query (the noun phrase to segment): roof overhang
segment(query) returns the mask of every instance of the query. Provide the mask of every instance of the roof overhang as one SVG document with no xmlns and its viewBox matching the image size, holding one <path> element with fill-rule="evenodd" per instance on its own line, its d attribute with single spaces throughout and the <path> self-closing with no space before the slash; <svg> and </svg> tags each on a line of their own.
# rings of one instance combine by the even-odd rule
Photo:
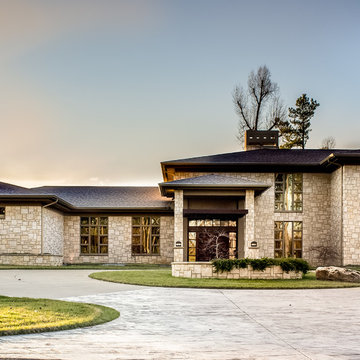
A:
<svg viewBox="0 0 360 360">
<path fill-rule="evenodd" d="M 52 207 L 67 213 L 83 214 L 84 213 L 103 213 L 112 214 L 119 213 L 123 214 L 146 213 L 173 214 L 173 210 L 171 204 L 167 207 L 98 207 L 77 207 L 65 201 L 59 197 L 54 195 L 42 195 L 4 194 L 0 194 L 0 201 L 7 202 L 38 202 L 44 205 L 55 203 L 52 206 Z"/>
<path fill-rule="evenodd" d="M 238 178 L 227 176 L 220 176 L 212 174 L 210 175 L 206 175 L 161 183 L 159 185 L 162 196 L 173 197 L 174 191 L 177 190 L 191 190 L 206 191 L 210 190 L 219 191 L 233 191 L 254 190 L 257 195 L 271 187 L 271 185 L 254 181 L 250 181 L 247 179 Z M 205 178 L 207 182 L 203 182 Z"/>
</svg>

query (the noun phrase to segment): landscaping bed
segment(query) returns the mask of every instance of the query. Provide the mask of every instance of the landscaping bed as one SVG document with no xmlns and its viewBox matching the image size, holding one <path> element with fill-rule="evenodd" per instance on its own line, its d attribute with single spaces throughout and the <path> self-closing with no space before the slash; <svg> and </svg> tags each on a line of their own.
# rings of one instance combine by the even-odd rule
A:
<svg viewBox="0 0 360 360">
<path fill-rule="evenodd" d="M 235 279 L 237 280 L 209 278 L 209 279 L 186 278 L 174 277 L 171 274 L 171 270 L 165 269 L 157 269 L 159 270 L 137 271 L 116 271 L 98 272 L 88 275 L 94 279 L 120 283 L 149 286 L 191 288 L 203 288 L 246 289 L 301 289 L 324 288 L 334 288 L 359 287 L 360 284 L 351 283 L 322 281 L 316 280 L 315 273 L 311 272 L 304 275 L 302 279 L 286 280 L 265 280 Z"/>
<path fill-rule="evenodd" d="M 98 305 L 45 299 L 37 299 L 0 296 L 0 336 L 42 332 L 63 330 L 100 324 L 116 319 L 120 314 L 114 309 L 107 307 Z"/>
</svg>

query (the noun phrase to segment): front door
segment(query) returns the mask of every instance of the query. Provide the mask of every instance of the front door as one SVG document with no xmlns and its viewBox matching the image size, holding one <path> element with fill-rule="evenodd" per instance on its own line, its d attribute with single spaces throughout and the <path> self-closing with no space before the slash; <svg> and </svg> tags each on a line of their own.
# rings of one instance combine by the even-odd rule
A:
<svg viewBox="0 0 360 360">
<path fill-rule="evenodd" d="M 217 258 L 234 259 L 237 255 L 237 221 L 228 219 L 224 220 L 216 219 L 189 219 L 188 244 L 188 261 L 209 261 Z"/>
</svg>

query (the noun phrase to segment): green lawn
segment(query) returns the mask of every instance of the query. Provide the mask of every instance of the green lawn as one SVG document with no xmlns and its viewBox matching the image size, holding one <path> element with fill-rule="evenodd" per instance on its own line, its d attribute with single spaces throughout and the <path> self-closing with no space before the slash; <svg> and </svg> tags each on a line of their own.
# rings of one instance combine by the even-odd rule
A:
<svg viewBox="0 0 360 360">
<path fill-rule="evenodd" d="M 171 270 L 165 269 L 141 271 L 129 271 L 123 272 L 119 271 L 101 272 L 93 273 L 89 275 L 91 278 L 100 280 L 130 284 L 150 286 L 171 287 L 209 288 L 250 289 L 300 289 L 323 288 L 332 288 L 359 287 L 360 284 L 329 281 L 322 281 L 316 280 L 314 272 L 309 273 L 305 275 L 303 279 L 289 280 L 250 280 L 246 279 L 236 280 L 210 279 L 200 279 L 178 278 L 171 276 Z"/>
<path fill-rule="evenodd" d="M 133 264 L 117 265 L 95 264 L 73 264 L 75 265 L 52 266 L 35 266 L 13 265 L 0 265 L 0 270 L 9 270 L 13 269 L 26 270 L 82 270 L 86 269 L 95 270 L 127 270 L 131 269 L 135 270 L 138 269 L 142 270 L 151 269 L 162 269 L 166 268 L 169 269 L 170 265 L 145 264 Z"/>
<path fill-rule="evenodd" d="M 120 316 L 119 312 L 111 308 L 98 305 L 45 299 L 20 298 L 0 296 L 0 336 L 50 331 L 62 330 L 95 325 L 107 322 L 115 319 Z"/>
</svg>

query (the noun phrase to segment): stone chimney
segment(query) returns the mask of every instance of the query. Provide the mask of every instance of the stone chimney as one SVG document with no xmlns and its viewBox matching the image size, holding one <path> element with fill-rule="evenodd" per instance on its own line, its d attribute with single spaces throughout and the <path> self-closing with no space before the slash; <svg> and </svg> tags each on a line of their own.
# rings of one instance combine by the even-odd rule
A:
<svg viewBox="0 0 360 360">
<path fill-rule="evenodd" d="M 244 147 L 245 151 L 261 149 L 265 148 L 276 149 L 278 148 L 278 131 L 272 131 L 252 130 L 245 130 L 245 140 Z"/>
</svg>

